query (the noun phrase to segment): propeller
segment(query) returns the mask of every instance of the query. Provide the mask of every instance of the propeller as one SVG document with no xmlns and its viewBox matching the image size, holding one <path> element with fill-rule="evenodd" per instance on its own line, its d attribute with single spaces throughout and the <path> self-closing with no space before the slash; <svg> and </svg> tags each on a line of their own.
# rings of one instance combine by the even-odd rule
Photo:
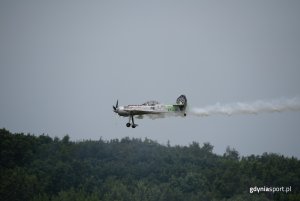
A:
<svg viewBox="0 0 300 201">
<path fill-rule="evenodd" d="M 116 112 L 118 108 L 118 101 L 117 99 L 116 106 L 113 106 L 114 112 Z"/>
</svg>

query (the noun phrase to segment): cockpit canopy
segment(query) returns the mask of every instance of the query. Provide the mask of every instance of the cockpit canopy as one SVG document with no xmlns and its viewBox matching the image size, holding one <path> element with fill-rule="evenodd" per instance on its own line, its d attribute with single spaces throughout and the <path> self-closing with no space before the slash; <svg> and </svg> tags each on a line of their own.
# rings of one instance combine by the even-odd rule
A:
<svg viewBox="0 0 300 201">
<path fill-rule="evenodd" d="M 159 102 L 158 101 L 150 100 L 152 101 L 148 101 L 142 104 L 142 105 L 149 106 L 153 106 L 159 104 Z"/>
</svg>

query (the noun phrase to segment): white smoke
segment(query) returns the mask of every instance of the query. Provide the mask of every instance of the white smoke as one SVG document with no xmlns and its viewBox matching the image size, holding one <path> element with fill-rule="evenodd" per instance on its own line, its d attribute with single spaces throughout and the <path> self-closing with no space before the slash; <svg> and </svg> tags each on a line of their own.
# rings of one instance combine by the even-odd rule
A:
<svg viewBox="0 0 300 201">
<path fill-rule="evenodd" d="M 253 102 L 241 102 L 229 104 L 222 104 L 218 103 L 214 105 L 198 108 L 194 108 L 192 107 L 187 110 L 188 115 L 202 116 L 221 115 L 241 115 L 248 114 L 271 113 L 276 112 L 295 111 L 299 111 L 300 109 L 300 97 L 295 97 L 297 98 L 285 99 L 283 98 L 281 99 L 269 101 L 261 101 L 261 100 Z"/>
</svg>

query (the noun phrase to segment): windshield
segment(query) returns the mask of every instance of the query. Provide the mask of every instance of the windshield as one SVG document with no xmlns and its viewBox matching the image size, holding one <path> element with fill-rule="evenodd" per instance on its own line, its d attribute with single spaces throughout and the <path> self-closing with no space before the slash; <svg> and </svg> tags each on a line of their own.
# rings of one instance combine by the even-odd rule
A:
<svg viewBox="0 0 300 201">
<path fill-rule="evenodd" d="M 157 101 L 151 100 L 153 101 L 148 101 L 142 104 L 142 105 L 153 106 L 159 104 L 159 102 Z"/>
</svg>

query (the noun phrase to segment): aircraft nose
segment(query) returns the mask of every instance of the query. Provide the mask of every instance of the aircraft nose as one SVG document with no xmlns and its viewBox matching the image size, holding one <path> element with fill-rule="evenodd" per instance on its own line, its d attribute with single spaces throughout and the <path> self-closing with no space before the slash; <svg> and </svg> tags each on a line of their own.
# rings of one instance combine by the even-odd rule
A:
<svg viewBox="0 0 300 201">
<path fill-rule="evenodd" d="M 113 107 L 113 112 L 118 113 L 119 108 L 116 108 L 114 105 Z"/>
<path fill-rule="evenodd" d="M 113 111 L 116 113 L 119 113 L 120 109 L 119 108 L 115 108 Z"/>
<path fill-rule="evenodd" d="M 124 107 L 120 106 L 121 107 L 117 108 L 117 112 L 120 116 L 121 115 L 124 113 Z"/>
</svg>

